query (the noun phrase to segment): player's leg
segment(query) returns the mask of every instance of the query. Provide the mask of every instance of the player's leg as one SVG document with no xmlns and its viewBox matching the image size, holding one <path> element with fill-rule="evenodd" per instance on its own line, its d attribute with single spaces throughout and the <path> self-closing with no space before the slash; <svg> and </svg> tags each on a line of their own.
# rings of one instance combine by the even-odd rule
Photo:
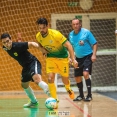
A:
<svg viewBox="0 0 117 117">
<path fill-rule="evenodd" d="M 29 81 L 27 82 L 23 82 L 21 83 L 22 87 L 29 98 L 30 100 L 30 102 L 26 104 L 24 104 L 24 108 L 30 108 L 37 107 L 38 106 L 38 102 L 31 87 L 29 85 Z"/>
<path fill-rule="evenodd" d="M 56 58 L 47 58 L 46 61 L 46 71 L 48 75 L 48 83 L 49 89 L 51 96 L 52 97 L 56 99 L 59 98 L 57 96 L 56 87 L 54 83 L 55 77 L 55 73 L 58 73 L 58 69 L 55 63 L 56 63 Z"/>
<path fill-rule="evenodd" d="M 68 93 L 70 98 L 73 99 L 74 99 L 74 93 L 70 86 L 69 73 L 69 63 L 68 58 L 64 58 L 66 59 L 58 59 L 58 62 L 57 63 L 59 67 L 59 73 L 61 74 L 63 83 L 64 83 L 66 90 Z"/>
<path fill-rule="evenodd" d="M 30 86 L 29 88 L 29 81 L 33 80 L 34 82 L 35 79 L 36 83 L 37 81 L 40 82 L 36 84 L 40 84 L 38 85 L 42 84 L 40 85 L 44 84 L 44 87 L 46 85 L 48 89 L 48 85 L 44 82 L 42 81 L 40 77 L 41 75 L 37 74 L 40 73 L 41 74 L 41 68 L 40 70 L 41 66 L 41 65 L 38 61 L 37 59 L 37 61 L 33 61 L 25 68 L 23 68 L 22 73 L 22 86 L 24 89 L 24 90 L 29 98 L 30 100 L 30 102 L 29 103 L 24 105 L 24 107 L 29 107 L 27 108 L 33 107 L 37 107 L 38 106 L 38 102 L 36 98 L 32 89 L 31 88 Z M 34 77 L 34 80 L 32 78 Z"/>
<path fill-rule="evenodd" d="M 43 89 L 44 93 L 48 95 L 50 98 L 50 93 L 47 83 L 45 83 L 44 80 L 43 82 L 40 74 L 35 74 L 34 76 L 33 74 L 33 79 L 36 84 L 41 88 Z"/>
<path fill-rule="evenodd" d="M 48 84 L 51 96 L 52 97 L 56 99 L 59 98 L 57 96 L 56 87 L 54 82 L 55 78 L 55 73 L 48 73 L 48 78 L 49 76 L 48 80 Z"/>
<path fill-rule="evenodd" d="M 92 68 L 92 63 L 91 58 L 92 54 L 91 54 L 87 56 L 84 62 L 83 75 L 85 79 L 86 84 L 88 93 L 85 99 L 85 101 L 91 101 L 92 100 L 91 87 L 91 80 L 89 76 L 90 74 L 91 76 Z"/>
<path fill-rule="evenodd" d="M 39 61 L 38 60 L 31 63 L 32 64 L 30 70 L 30 74 L 32 77 L 34 82 L 41 88 L 42 88 L 45 93 L 49 96 L 50 96 L 49 88 L 48 87 L 47 82 L 46 84 L 43 80 L 42 82 L 41 71 L 41 65 Z"/>
<path fill-rule="evenodd" d="M 66 91 L 68 92 L 70 98 L 73 99 L 74 99 L 74 95 L 75 96 L 73 91 L 70 86 L 70 81 L 68 77 L 66 77 L 62 76 L 62 82 L 64 83 Z"/>
</svg>

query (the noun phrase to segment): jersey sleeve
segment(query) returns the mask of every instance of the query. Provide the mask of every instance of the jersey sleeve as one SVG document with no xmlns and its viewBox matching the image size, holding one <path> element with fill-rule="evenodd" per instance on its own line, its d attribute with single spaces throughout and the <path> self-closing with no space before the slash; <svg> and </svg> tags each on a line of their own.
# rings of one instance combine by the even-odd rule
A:
<svg viewBox="0 0 117 117">
<path fill-rule="evenodd" d="M 18 45 L 13 45 L 17 47 L 18 50 L 19 48 L 19 51 L 23 51 L 29 49 L 28 44 L 28 42 L 17 42 L 16 44 Z"/>
<path fill-rule="evenodd" d="M 89 33 L 88 38 L 91 45 L 93 45 L 97 43 L 97 41 L 92 33 L 89 31 Z"/>
<path fill-rule="evenodd" d="M 62 44 L 64 44 L 67 40 L 67 38 L 58 31 L 57 32 L 55 36 L 55 39 Z"/>
</svg>

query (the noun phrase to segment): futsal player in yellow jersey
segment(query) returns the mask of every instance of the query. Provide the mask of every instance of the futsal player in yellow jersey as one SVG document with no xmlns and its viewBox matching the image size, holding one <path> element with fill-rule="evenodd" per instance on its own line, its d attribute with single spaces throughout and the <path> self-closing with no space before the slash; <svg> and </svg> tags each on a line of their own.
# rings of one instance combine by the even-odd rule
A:
<svg viewBox="0 0 117 117">
<path fill-rule="evenodd" d="M 74 67 L 77 67 L 78 65 L 77 60 L 76 62 L 75 57 L 73 49 L 71 45 L 67 40 L 59 31 L 51 29 L 48 28 L 48 22 L 46 18 L 40 18 L 35 22 L 38 24 L 39 31 L 36 35 L 36 38 L 40 46 L 44 47 L 48 52 L 47 54 L 46 63 L 46 71 L 48 75 L 48 82 L 50 93 L 53 98 L 57 99 L 56 87 L 54 83 L 55 78 L 55 74 L 58 73 L 62 76 L 62 80 L 68 93 L 69 93 L 69 97 L 72 99 L 74 99 L 74 93 L 72 89 L 70 88 L 69 73 L 69 66 L 68 51 L 69 53 L 73 63 Z"/>
</svg>

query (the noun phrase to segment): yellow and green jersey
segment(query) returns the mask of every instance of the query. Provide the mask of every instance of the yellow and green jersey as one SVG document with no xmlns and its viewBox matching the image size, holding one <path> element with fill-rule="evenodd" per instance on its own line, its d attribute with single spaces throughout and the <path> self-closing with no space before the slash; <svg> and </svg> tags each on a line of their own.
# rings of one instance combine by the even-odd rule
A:
<svg viewBox="0 0 117 117">
<path fill-rule="evenodd" d="M 63 45 L 67 40 L 59 31 L 52 29 L 48 29 L 48 35 L 46 37 L 42 37 L 42 36 L 39 31 L 36 35 L 36 37 L 37 41 L 46 49 L 50 52 L 47 54 L 47 57 L 51 57 L 62 58 L 67 58 L 68 57 L 68 53 L 66 47 L 63 46 Z"/>
</svg>

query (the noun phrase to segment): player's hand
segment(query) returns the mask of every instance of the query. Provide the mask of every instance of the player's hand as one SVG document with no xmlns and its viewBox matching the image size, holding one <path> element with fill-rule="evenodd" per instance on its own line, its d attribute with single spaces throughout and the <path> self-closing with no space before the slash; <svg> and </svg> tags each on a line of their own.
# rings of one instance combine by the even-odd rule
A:
<svg viewBox="0 0 117 117">
<path fill-rule="evenodd" d="M 73 59 L 72 64 L 74 67 L 75 68 L 80 68 L 78 67 L 78 63 L 75 59 L 74 61 Z"/>
<path fill-rule="evenodd" d="M 49 52 L 45 49 L 42 47 L 41 49 L 41 53 L 42 52 L 44 57 L 46 57 Z"/>
<path fill-rule="evenodd" d="M 70 57 L 69 60 L 69 64 L 72 65 L 72 61 Z"/>
<path fill-rule="evenodd" d="M 48 53 L 48 51 L 46 49 L 42 48 L 41 49 L 42 53 Z"/>
<path fill-rule="evenodd" d="M 42 53 L 44 57 L 47 57 L 47 53 Z"/>
<path fill-rule="evenodd" d="M 75 67 L 73 68 L 80 68 L 78 67 L 78 63 L 75 59 L 73 62 L 71 58 L 69 58 L 69 64 L 73 66 Z"/>
</svg>

